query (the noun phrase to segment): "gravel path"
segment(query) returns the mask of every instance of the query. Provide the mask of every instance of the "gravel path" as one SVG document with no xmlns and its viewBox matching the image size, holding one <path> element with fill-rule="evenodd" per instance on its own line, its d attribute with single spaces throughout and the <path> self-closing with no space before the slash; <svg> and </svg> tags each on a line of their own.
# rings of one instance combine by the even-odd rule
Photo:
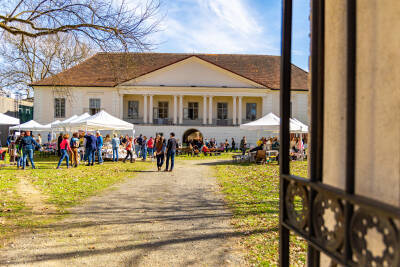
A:
<svg viewBox="0 0 400 267">
<path fill-rule="evenodd" d="M 175 171 L 170 173 L 151 171 L 145 171 L 99 196 L 90 198 L 85 204 L 72 210 L 72 216 L 58 223 L 18 238 L 6 247 L 0 250 L 0 265 L 25 266 L 242 266 L 246 265 L 242 252 L 237 247 L 237 239 L 242 233 L 235 231 L 229 223 L 231 214 L 224 204 L 211 168 L 205 161 L 187 161 L 177 161 Z"/>
</svg>

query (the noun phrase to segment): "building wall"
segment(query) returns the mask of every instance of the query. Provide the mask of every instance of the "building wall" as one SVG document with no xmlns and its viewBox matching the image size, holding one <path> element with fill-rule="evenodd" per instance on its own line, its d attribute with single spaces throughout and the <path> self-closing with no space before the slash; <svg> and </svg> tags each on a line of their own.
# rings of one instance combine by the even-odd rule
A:
<svg viewBox="0 0 400 267">
<path fill-rule="evenodd" d="M 400 146 L 398 140 L 400 140 L 400 75 L 400 49 L 400 36 L 397 31 L 400 27 L 399 13 L 400 7 L 400 2 L 393 0 L 366 0 L 357 2 L 357 22 L 356 85 L 356 123 L 355 180 L 356 194 L 368 197 L 400 207 Z M 346 147 L 346 46 L 346 0 L 326 1 L 325 28 L 325 90 L 324 123 L 324 151 L 323 182 L 343 189 L 345 185 Z M 368 246 L 376 244 L 379 251 L 379 237 L 368 241 Z M 328 266 L 329 261 L 326 257 L 322 257 L 322 266 Z"/>
<path fill-rule="evenodd" d="M 14 116 L 18 110 L 18 108 L 16 111 L 15 104 L 15 99 L 7 97 L 0 96 L 0 113 L 3 113 L 10 116 Z M 20 105 L 28 107 L 33 107 L 33 102 L 21 100 L 19 103 Z"/>
</svg>

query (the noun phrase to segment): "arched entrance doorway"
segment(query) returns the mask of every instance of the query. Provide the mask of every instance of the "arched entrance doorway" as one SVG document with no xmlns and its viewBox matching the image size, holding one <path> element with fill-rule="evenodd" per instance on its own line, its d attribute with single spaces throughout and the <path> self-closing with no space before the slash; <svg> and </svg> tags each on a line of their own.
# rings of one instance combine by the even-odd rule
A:
<svg viewBox="0 0 400 267">
<path fill-rule="evenodd" d="M 203 135 L 202 134 L 199 130 L 195 129 L 189 129 L 185 131 L 183 135 L 182 141 L 187 144 L 190 140 L 201 139 L 203 139 Z"/>
</svg>

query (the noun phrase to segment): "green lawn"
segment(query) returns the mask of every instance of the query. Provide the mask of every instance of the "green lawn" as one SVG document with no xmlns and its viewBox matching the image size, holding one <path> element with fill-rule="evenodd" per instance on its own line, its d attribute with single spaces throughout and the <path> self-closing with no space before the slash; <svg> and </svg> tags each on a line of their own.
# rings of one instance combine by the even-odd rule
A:
<svg viewBox="0 0 400 267">
<path fill-rule="evenodd" d="M 15 166 L 1 168 L 0 175 L 0 238 L 7 236 L 14 231 L 29 229 L 35 226 L 45 224 L 58 218 L 67 212 L 67 208 L 77 204 L 86 198 L 95 194 L 125 179 L 135 176 L 135 171 L 143 170 L 150 167 L 151 162 L 121 163 L 106 162 L 102 165 L 96 165 L 92 167 L 80 166 L 77 168 L 66 169 L 64 163 L 61 170 L 56 170 L 57 158 L 52 157 L 50 158 L 36 159 L 35 163 L 37 168 L 36 170 L 29 169 L 23 170 L 17 170 Z M 17 192 L 16 187 L 21 179 L 26 179 L 48 198 L 48 202 L 57 208 L 57 215 L 36 217 L 25 204 L 22 197 Z"/>
<path fill-rule="evenodd" d="M 279 234 L 278 230 L 279 216 L 279 166 L 275 165 L 237 164 L 226 163 L 221 165 L 216 166 L 217 177 L 228 204 L 234 213 L 233 223 L 235 227 L 249 234 L 240 240 L 248 252 L 248 256 L 249 260 L 252 264 L 264 266 L 275 266 L 278 264 L 279 246 Z M 306 243 L 295 236 L 291 236 L 291 266 L 304 266 L 306 258 Z M 307 161 L 303 162 L 291 162 L 291 170 L 293 174 L 301 176 L 307 177 Z"/>
</svg>

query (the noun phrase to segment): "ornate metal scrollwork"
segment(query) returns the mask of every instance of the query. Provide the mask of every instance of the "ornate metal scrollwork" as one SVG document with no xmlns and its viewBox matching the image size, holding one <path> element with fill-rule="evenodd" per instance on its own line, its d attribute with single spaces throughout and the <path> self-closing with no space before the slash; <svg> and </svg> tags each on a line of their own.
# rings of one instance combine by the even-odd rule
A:
<svg viewBox="0 0 400 267">
<path fill-rule="evenodd" d="M 291 224 L 297 228 L 302 229 L 306 226 L 309 209 L 308 206 L 308 197 L 306 189 L 302 186 L 292 182 L 288 185 L 286 193 L 285 202 L 288 217 Z"/>
<path fill-rule="evenodd" d="M 343 208 L 339 201 L 331 197 L 318 193 L 318 194 L 314 201 L 313 206 L 313 225 L 316 238 L 329 249 L 333 251 L 338 249 L 342 245 L 344 237 L 344 217 Z"/>
<path fill-rule="evenodd" d="M 399 257 L 400 252 L 399 238 L 396 227 L 390 218 L 376 215 L 368 211 L 359 208 L 353 215 L 350 227 L 351 231 L 350 238 L 354 259 L 359 266 L 400 266 Z"/>
</svg>

